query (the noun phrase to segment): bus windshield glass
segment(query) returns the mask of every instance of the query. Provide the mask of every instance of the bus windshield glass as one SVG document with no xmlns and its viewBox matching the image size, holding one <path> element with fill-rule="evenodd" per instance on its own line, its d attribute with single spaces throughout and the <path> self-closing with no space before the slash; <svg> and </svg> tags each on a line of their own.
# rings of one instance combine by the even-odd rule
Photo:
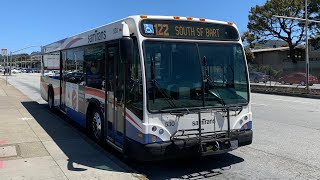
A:
<svg viewBox="0 0 320 180">
<path fill-rule="evenodd" d="M 237 105 L 244 105 L 248 104 L 249 94 L 247 74 L 243 50 L 241 45 L 236 43 L 190 43 L 155 41 L 145 40 L 144 45 L 147 83 L 148 109 L 152 112 L 158 112 L 172 109 L 187 108 L 218 107 Z"/>
</svg>

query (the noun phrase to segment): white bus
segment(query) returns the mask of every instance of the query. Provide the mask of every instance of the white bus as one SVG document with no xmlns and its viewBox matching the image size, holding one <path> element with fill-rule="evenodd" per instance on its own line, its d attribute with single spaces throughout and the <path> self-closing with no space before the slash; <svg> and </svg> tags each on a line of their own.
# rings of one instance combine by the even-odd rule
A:
<svg viewBox="0 0 320 180">
<path fill-rule="evenodd" d="M 224 22 L 199 18 L 172 16 L 146 16 L 132 16 L 61 40 L 43 47 L 41 86 L 41 94 L 44 100 L 48 101 L 48 107 L 58 109 L 86 129 L 92 138 L 98 143 L 107 143 L 125 155 L 131 157 L 142 160 L 149 160 L 192 155 L 207 155 L 223 153 L 252 143 L 252 116 L 250 102 L 250 92 L 247 66 L 243 46 L 236 26 L 231 22 Z"/>
</svg>

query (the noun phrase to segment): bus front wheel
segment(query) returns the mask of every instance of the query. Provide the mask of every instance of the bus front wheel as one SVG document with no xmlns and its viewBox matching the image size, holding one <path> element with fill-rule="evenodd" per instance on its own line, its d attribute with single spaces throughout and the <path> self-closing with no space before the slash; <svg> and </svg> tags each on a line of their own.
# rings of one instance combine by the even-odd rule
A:
<svg viewBox="0 0 320 180">
<path fill-rule="evenodd" d="M 95 142 L 101 143 L 103 140 L 103 135 L 104 123 L 104 119 L 103 115 L 99 109 L 95 107 L 94 106 L 91 110 L 89 121 L 89 127 L 90 135 Z"/>
</svg>

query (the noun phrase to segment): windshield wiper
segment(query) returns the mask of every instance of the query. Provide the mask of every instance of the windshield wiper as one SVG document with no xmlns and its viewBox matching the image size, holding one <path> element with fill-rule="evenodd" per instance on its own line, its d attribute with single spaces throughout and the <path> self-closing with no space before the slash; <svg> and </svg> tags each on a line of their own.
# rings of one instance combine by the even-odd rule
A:
<svg viewBox="0 0 320 180">
<path fill-rule="evenodd" d="M 224 106 L 226 106 L 226 105 L 223 99 L 220 94 L 218 89 L 215 88 L 214 90 L 218 93 L 217 94 L 213 92 L 212 91 L 212 90 L 207 91 L 211 94 L 209 95 L 213 95 L 219 102 L 221 104 Z"/>
<path fill-rule="evenodd" d="M 155 63 L 153 57 L 151 59 L 151 79 L 153 96 L 152 100 L 153 98 L 153 103 L 155 103 L 156 93 L 155 89 L 157 88 L 159 92 L 160 92 L 163 97 L 165 97 L 166 100 L 171 107 L 176 108 L 177 106 L 175 104 L 167 94 L 167 93 L 162 90 L 159 86 L 159 83 L 156 81 L 155 76 L 155 71 L 154 73 L 155 67 Z"/>
<path fill-rule="evenodd" d="M 209 74 L 208 66 L 207 63 L 206 56 L 203 57 L 203 60 L 201 64 L 201 61 L 199 48 L 197 43 L 197 45 L 198 55 L 200 63 L 200 65 L 202 64 L 201 68 L 201 72 L 204 72 L 204 74 L 201 73 L 203 81 L 202 79 L 202 83 L 203 99 L 203 106 L 205 106 L 205 98 L 206 100 L 205 93 L 207 92 L 214 96 L 219 102 L 221 104 L 224 106 L 226 106 L 226 105 L 217 88 L 215 88 L 214 81 L 215 80 L 212 80 Z M 212 89 L 209 87 L 213 87 L 213 88 L 217 93 L 218 94 L 213 93 L 210 89 Z"/>
</svg>

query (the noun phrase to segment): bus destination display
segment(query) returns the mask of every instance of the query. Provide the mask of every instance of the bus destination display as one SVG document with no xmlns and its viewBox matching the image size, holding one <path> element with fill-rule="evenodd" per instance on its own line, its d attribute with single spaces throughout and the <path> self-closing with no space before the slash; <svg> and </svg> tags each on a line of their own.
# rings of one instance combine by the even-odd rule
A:
<svg viewBox="0 0 320 180">
<path fill-rule="evenodd" d="M 235 41 L 239 39 L 239 35 L 237 31 L 234 27 L 229 25 L 219 24 L 200 22 L 181 21 L 159 20 L 144 20 L 141 24 L 141 31 L 143 35 L 147 37 L 164 38 L 173 38 L 188 39 L 211 40 L 216 40 Z"/>
</svg>

